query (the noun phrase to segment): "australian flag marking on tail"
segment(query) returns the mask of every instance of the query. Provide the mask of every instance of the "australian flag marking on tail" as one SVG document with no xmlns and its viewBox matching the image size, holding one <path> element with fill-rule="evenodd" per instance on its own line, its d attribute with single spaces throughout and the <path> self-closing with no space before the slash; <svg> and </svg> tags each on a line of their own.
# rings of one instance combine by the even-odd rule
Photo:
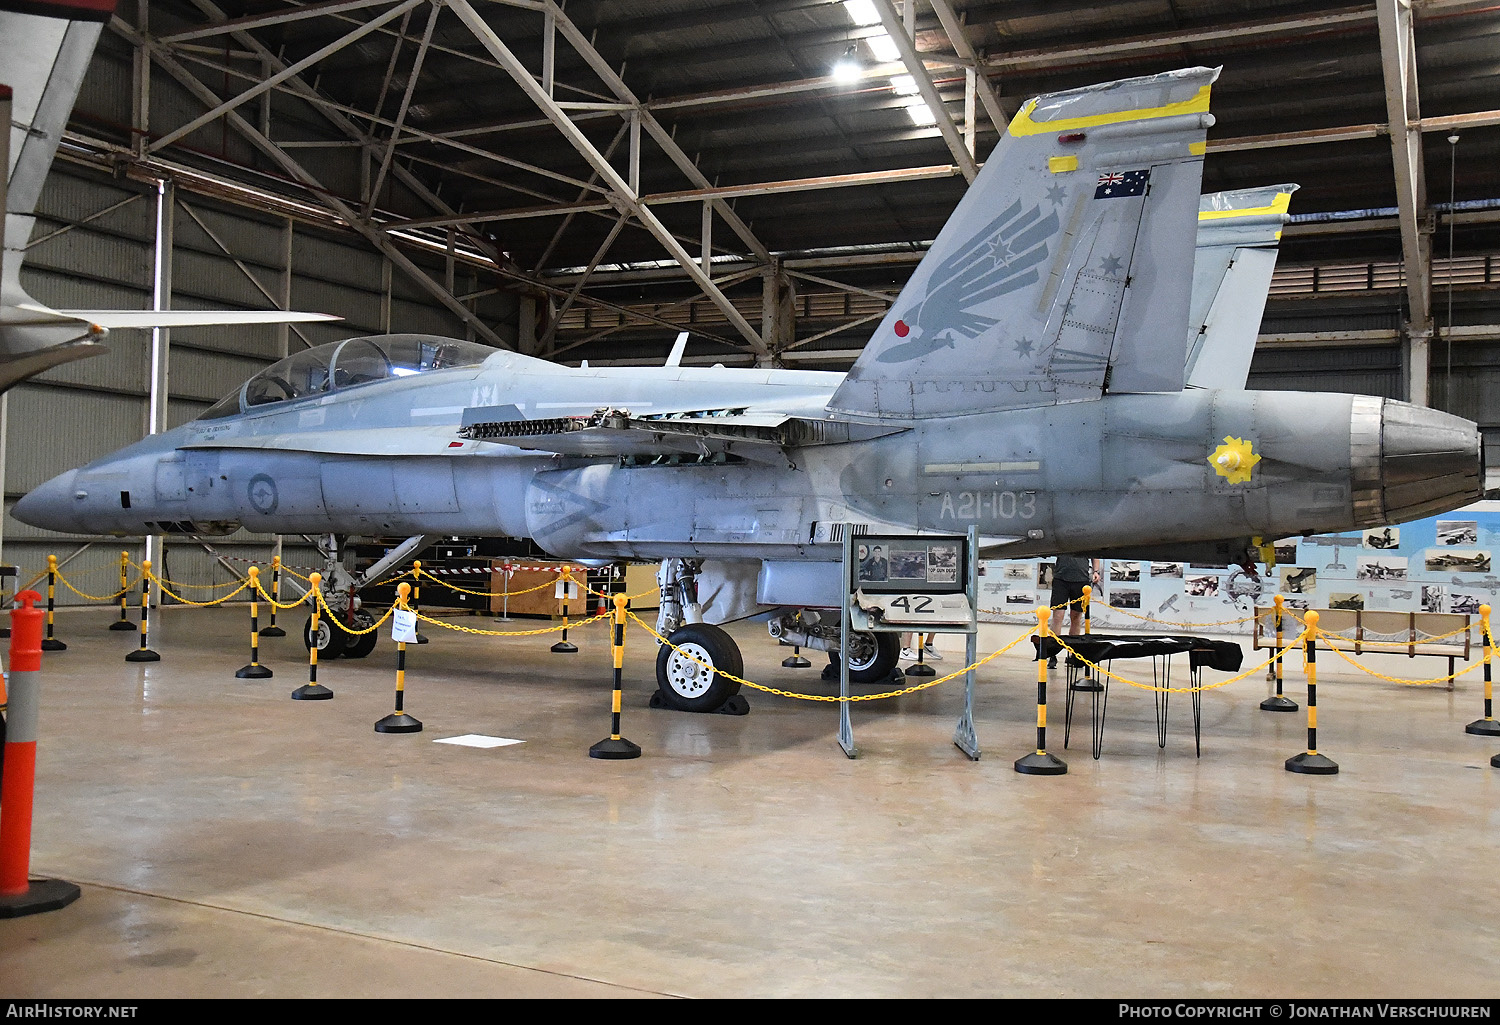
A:
<svg viewBox="0 0 1500 1025">
<path fill-rule="evenodd" d="M 1103 199 L 1139 196 L 1143 194 L 1149 180 L 1150 168 L 1131 171 L 1100 173 L 1093 199 Z"/>
</svg>

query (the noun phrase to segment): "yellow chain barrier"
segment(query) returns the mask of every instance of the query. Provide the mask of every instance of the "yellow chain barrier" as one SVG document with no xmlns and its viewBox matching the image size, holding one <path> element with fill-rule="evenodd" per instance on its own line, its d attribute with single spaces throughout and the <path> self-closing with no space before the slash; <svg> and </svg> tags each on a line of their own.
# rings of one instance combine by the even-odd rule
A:
<svg viewBox="0 0 1500 1025">
<path fill-rule="evenodd" d="M 182 604 L 194 607 L 211 607 L 224 603 L 250 588 L 249 580 L 242 581 L 238 587 L 233 591 L 206 602 L 196 602 L 181 596 L 172 591 L 163 580 L 153 572 L 147 572 L 147 578 L 155 584 L 161 587 L 162 593 L 167 595 Z"/>
<path fill-rule="evenodd" d="M 358 629 L 351 626 L 344 622 L 338 613 L 328 606 L 320 590 L 315 592 L 317 603 L 327 615 L 330 621 L 338 624 L 339 631 L 352 635 L 364 635 L 374 632 L 392 616 L 396 608 L 394 605 L 372 625 L 366 628 Z"/>
<path fill-rule="evenodd" d="M 523 595 L 534 592 L 555 584 L 555 580 L 549 580 L 530 588 L 518 591 L 507 591 L 493 592 L 469 590 L 447 582 L 424 569 L 416 572 L 417 579 L 426 578 L 448 589 L 473 596 L 486 597 L 503 597 Z"/>
<path fill-rule="evenodd" d="M 1483 661 L 1475 661 L 1464 669 L 1431 679 L 1419 680 L 1390 676 L 1367 667 L 1345 654 L 1345 651 L 1326 639 L 1340 635 L 1329 634 L 1319 629 L 1316 634 L 1324 639 L 1326 646 L 1335 652 L 1345 661 L 1366 673 L 1389 682 L 1395 682 L 1407 686 L 1424 686 L 1449 682 L 1483 665 Z M 1340 636 L 1339 640 L 1349 640 Z"/>
<path fill-rule="evenodd" d="M 1010 643 L 970 665 L 924 683 L 896 690 L 864 695 L 852 695 L 846 698 L 840 695 L 811 695 L 762 685 L 726 672 L 684 651 L 664 637 L 633 612 L 627 610 L 626 614 L 661 643 L 670 648 L 683 658 L 714 671 L 718 675 L 726 679 L 765 693 L 786 697 L 812 701 L 831 702 L 854 702 L 889 699 L 928 689 L 962 676 L 971 670 L 975 670 L 1010 650 L 1036 630 L 1025 632 Z"/>
<path fill-rule="evenodd" d="M 442 620 L 432 618 L 417 612 L 416 615 L 419 620 L 449 630 L 484 636 L 515 637 L 532 636 L 560 631 L 564 629 L 574 629 L 611 618 L 614 613 L 608 612 L 582 619 L 571 619 L 565 624 L 525 631 L 495 631 L 461 626 Z"/>
<path fill-rule="evenodd" d="M 133 589 L 139 578 L 108 596 L 97 596 L 89 594 L 78 589 L 65 576 L 60 570 L 56 574 L 57 580 L 74 593 L 87 600 L 102 602 L 111 602 Z"/>
<path fill-rule="evenodd" d="M 284 604 L 275 600 L 262 584 L 257 579 L 256 589 L 264 601 L 279 611 L 284 611 L 294 609 L 307 603 L 308 596 L 312 594 L 310 590 L 292 602 Z"/>
<path fill-rule="evenodd" d="M 1235 619 L 1202 623 L 1183 623 L 1161 620 L 1148 615 L 1135 613 L 1125 609 L 1113 606 L 1102 600 L 1096 599 L 1091 604 L 1097 603 L 1113 611 L 1122 613 L 1127 616 L 1136 619 L 1182 629 L 1199 629 L 1209 627 L 1241 624 L 1265 618 L 1273 614 L 1268 612 Z"/>
</svg>

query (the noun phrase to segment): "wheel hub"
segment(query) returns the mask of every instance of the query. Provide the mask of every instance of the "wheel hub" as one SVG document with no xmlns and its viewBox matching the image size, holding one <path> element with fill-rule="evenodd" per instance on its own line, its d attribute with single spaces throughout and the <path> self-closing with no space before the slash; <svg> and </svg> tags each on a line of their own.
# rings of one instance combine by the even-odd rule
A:
<svg viewBox="0 0 1500 1025">
<path fill-rule="evenodd" d="M 712 682 L 715 670 L 708 667 L 713 663 L 710 655 L 702 646 L 692 643 L 680 645 L 669 657 L 667 665 L 667 680 L 674 692 L 686 698 L 695 698 L 707 691 Z"/>
</svg>

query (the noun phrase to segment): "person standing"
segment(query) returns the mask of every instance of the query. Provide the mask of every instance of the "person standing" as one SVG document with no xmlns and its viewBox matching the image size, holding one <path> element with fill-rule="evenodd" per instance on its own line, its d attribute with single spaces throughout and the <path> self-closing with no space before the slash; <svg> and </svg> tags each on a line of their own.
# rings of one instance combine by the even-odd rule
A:
<svg viewBox="0 0 1500 1025">
<path fill-rule="evenodd" d="M 1061 630 L 1065 610 L 1069 617 L 1068 635 L 1077 635 L 1082 632 L 1083 614 L 1083 589 L 1087 584 L 1097 589 L 1101 579 L 1101 563 L 1099 559 L 1080 555 L 1059 555 L 1056 560 L 1050 603 L 1052 612 L 1049 628 L 1055 634 Z M 1049 668 L 1056 668 L 1055 655 L 1049 659 Z"/>
</svg>

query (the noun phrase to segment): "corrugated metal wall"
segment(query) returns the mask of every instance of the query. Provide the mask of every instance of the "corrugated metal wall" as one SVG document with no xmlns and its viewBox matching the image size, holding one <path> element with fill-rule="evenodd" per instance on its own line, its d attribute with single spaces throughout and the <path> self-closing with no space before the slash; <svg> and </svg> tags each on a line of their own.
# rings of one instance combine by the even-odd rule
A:
<svg viewBox="0 0 1500 1025">
<path fill-rule="evenodd" d="M 100 596 L 115 590 L 120 551 L 141 560 L 141 539 L 67 538 L 20 524 L 8 514 L 16 498 L 60 472 L 93 460 L 142 437 L 146 425 L 151 343 L 149 330 L 111 331 L 108 354 L 57 367 L 9 392 L 3 561 L 20 567 L 19 584 L 44 570 L 48 553 L 64 558 L 90 544 L 63 571 L 81 590 Z M 38 223 L 22 274 L 22 282 L 35 299 L 57 308 L 146 309 L 151 305 L 157 198 L 152 188 L 60 162 L 55 166 L 38 206 Z M 284 285 L 285 220 L 179 193 L 175 214 L 172 307 L 273 309 Z M 292 234 L 292 306 L 345 317 L 341 323 L 300 325 L 289 335 L 290 350 L 381 330 L 385 258 L 355 237 L 335 237 L 298 224 Z M 275 326 L 182 328 L 171 331 L 168 426 L 189 421 L 280 355 L 280 328 Z M 391 329 L 468 337 L 466 326 L 399 270 L 390 275 Z M 229 572 L 192 541 L 168 539 L 165 559 L 172 578 L 199 587 L 232 580 Z M 221 554 L 269 566 L 272 537 L 244 532 L 210 542 Z M 504 336 L 515 337 L 515 302 L 509 295 L 484 298 L 479 313 Z M 316 551 L 299 539 L 288 538 L 285 557 L 289 565 L 315 566 Z M 59 605 L 87 604 L 65 587 L 58 588 Z M 420 259 L 437 281 L 444 277 L 440 261 Z M 459 269 L 458 290 L 473 287 L 474 273 Z M 127 199 L 118 209 L 80 225 L 86 219 Z M 202 598 L 213 591 L 187 590 L 187 597 Z"/>
</svg>

